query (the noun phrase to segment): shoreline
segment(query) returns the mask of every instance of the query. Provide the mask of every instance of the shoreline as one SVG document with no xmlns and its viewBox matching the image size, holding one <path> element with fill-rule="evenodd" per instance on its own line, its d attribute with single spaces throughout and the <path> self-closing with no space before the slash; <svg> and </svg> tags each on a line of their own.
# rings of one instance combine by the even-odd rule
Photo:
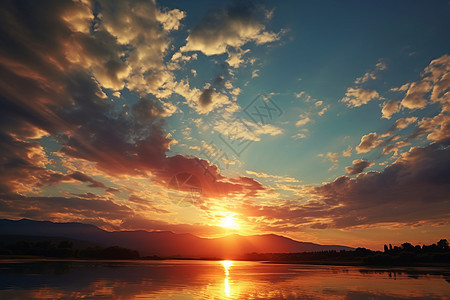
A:
<svg viewBox="0 0 450 300">
<path fill-rule="evenodd" d="M 71 261 L 76 262 L 78 261 L 83 262 L 87 261 L 111 262 L 130 261 L 128 262 L 149 261 L 168 261 L 172 260 L 183 261 L 221 261 L 226 260 L 248 262 L 257 262 L 265 264 L 282 264 L 305 265 L 332 266 L 362 267 L 381 268 L 433 268 L 450 269 L 450 263 L 423 263 L 401 264 L 389 265 L 365 264 L 362 262 L 353 262 L 349 261 L 345 262 L 331 261 L 279 261 L 257 260 L 230 259 L 210 258 L 181 258 L 177 257 L 159 258 L 150 258 L 128 259 L 102 259 L 80 258 L 68 258 L 46 257 L 19 255 L 0 255 L 0 263 L 17 260 L 26 261 L 58 262 Z"/>
</svg>

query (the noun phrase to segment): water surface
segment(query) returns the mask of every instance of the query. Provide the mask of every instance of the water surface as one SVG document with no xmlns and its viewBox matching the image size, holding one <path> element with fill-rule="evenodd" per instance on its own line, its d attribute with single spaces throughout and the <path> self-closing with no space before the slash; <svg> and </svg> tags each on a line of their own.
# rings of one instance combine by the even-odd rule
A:
<svg viewBox="0 0 450 300">
<path fill-rule="evenodd" d="M 78 298 L 89 299 L 107 298 L 126 299 L 134 298 L 151 299 L 450 299 L 450 270 L 435 268 L 381 268 L 280 264 L 273 264 L 257 262 L 223 261 L 171 261 L 0 261 L 0 299 L 74 299 Z"/>
</svg>

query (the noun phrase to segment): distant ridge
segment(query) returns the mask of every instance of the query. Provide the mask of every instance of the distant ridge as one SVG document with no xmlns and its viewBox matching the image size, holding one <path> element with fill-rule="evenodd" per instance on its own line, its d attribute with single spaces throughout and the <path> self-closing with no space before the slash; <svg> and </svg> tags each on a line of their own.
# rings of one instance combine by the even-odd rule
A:
<svg viewBox="0 0 450 300">
<path fill-rule="evenodd" d="M 168 231 L 147 231 L 143 230 L 131 231 L 105 231 L 93 225 L 78 223 L 56 223 L 48 221 L 36 221 L 27 219 L 17 220 L 0 219 L 0 235 L 15 235 L 61 237 L 87 241 L 110 246 L 118 246 L 138 250 L 142 256 L 156 255 L 162 257 L 167 257 L 214 258 L 235 258 L 248 253 L 291 253 L 336 250 L 353 250 L 353 248 L 339 245 L 322 245 L 306 242 L 299 242 L 283 236 L 272 234 L 245 236 L 234 234 L 219 238 L 201 238 L 191 234 L 178 234 Z"/>
</svg>

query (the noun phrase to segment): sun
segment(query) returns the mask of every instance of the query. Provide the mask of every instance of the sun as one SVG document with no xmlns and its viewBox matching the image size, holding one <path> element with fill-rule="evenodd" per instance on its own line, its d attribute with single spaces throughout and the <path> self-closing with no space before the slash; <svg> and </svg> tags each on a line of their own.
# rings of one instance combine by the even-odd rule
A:
<svg viewBox="0 0 450 300">
<path fill-rule="evenodd" d="M 226 215 L 221 221 L 219 225 L 222 227 L 231 229 L 235 229 L 239 228 L 238 224 L 237 224 L 233 215 Z"/>
</svg>

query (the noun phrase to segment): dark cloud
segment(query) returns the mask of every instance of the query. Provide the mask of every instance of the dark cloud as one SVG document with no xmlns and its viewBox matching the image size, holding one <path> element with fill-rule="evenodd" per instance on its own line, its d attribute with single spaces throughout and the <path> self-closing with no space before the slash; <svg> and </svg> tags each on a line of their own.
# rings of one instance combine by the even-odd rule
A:
<svg viewBox="0 0 450 300">
<path fill-rule="evenodd" d="M 441 208 L 450 205 L 450 160 L 449 139 L 424 147 L 414 147 L 408 152 L 403 154 L 401 158 L 381 172 L 370 172 L 360 175 L 354 179 L 344 176 L 337 179 L 333 182 L 326 184 L 315 189 L 315 193 L 323 198 L 326 203 L 334 203 L 340 207 L 330 207 L 329 213 L 334 215 L 335 227 L 345 227 L 357 225 L 368 225 L 386 222 L 397 222 L 404 223 L 445 219 L 448 212 Z"/>
<path fill-rule="evenodd" d="M 82 182 L 90 182 L 89 187 L 98 188 L 107 188 L 104 183 L 101 182 L 94 179 L 93 178 L 82 173 L 77 171 L 67 176 L 69 177 Z"/>
<path fill-rule="evenodd" d="M 297 231 L 304 227 L 309 227 L 317 229 L 326 228 L 349 228 L 357 226 L 367 227 L 385 224 L 415 225 L 420 224 L 443 224 L 448 223 L 448 212 L 445 208 L 450 206 L 450 150 L 450 138 L 424 147 L 413 147 L 410 151 L 403 154 L 397 161 L 380 172 L 369 172 L 360 174 L 355 178 L 344 176 L 338 178 L 334 181 L 317 187 L 304 187 L 303 195 L 308 201 L 300 205 L 294 201 L 283 201 L 277 206 L 256 205 L 248 201 L 237 207 L 229 207 L 230 211 L 235 211 L 241 216 L 245 216 L 259 229 L 265 228 L 272 231 Z"/>
<path fill-rule="evenodd" d="M 373 165 L 375 163 L 362 159 L 358 159 L 356 160 L 352 161 L 353 165 L 352 167 L 347 167 L 345 168 L 347 173 L 351 175 L 359 174 L 360 173 L 364 171 L 364 169 L 365 169 Z"/>
<path fill-rule="evenodd" d="M 98 198 L 98 195 L 94 194 L 90 192 L 86 192 L 88 193 L 76 194 L 72 194 L 75 196 L 82 198 Z"/>
<path fill-rule="evenodd" d="M 128 216 L 133 214 L 133 211 L 127 206 L 115 203 L 109 199 L 106 200 L 92 195 L 86 195 L 83 197 L 29 197 L 18 195 L 3 195 L 0 195 L 0 205 L 3 216 L 11 219 L 24 218 L 30 218 L 40 220 L 45 220 L 54 219 L 68 221 L 75 221 L 87 218 L 94 220 L 103 219 L 112 224 L 116 221 L 124 219 Z"/>
<path fill-rule="evenodd" d="M 225 83 L 227 82 L 229 75 L 229 71 L 226 65 L 221 64 L 219 74 L 212 80 L 212 84 L 207 83 L 203 89 L 199 97 L 198 101 L 201 108 L 206 109 L 210 108 L 211 104 L 215 104 L 214 102 L 220 101 L 217 96 L 225 93 Z"/>
<path fill-rule="evenodd" d="M 257 6 L 247 2 L 236 2 L 227 7 L 211 12 L 195 27 L 191 31 L 188 37 L 186 46 L 182 47 L 181 51 L 185 52 L 190 51 L 200 51 L 207 55 L 216 55 L 225 53 L 228 48 L 233 48 L 238 49 L 245 44 L 251 41 L 261 44 L 272 42 L 279 39 L 279 35 L 271 32 L 265 31 L 265 21 L 270 18 L 271 12 L 261 6 Z"/>
<path fill-rule="evenodd" d="M 115 194 L 120 192 L 120 190 L 115 188 L 110 188 L 106 189 L 107 194 L 108 193 Z"/>
<path fill-rule="evenodd" d="M 221 75 L 217 76 L 214 80 L 213 83 L 215 86 L 223 86 L 225 83 L 225 75 Z"/>
<path fill-rule="evenodd" d="M 249 197 L 255 197 L 259 191 L 264 191 L 266 188 L 260 183 L 251 177 L 241 176 L 235 178 L 231 178 L 221 175 L 220 171 L 215 165 L 211 165 L 208 161 L 194 157 L 188 157 L 180 155 L 167 158 L 164 170 L 158 173 L 167 185 L 172 176 L 181 172 L 187 172 L 195 176 L 200 182 L 202 190 L 202 194 L 206 197 L 223 197 L 237 195 L 243 195 Z"/>
<path fill-rule="evenodd" d="M 199 103 L 201 107 L 205 107 L 209 106 L 212 102 L 212 98 L 214 91 L 214 89 L 210 88 L 204 88 L 199 98 Z"/>
<path fill-rule="evenodd" d="M 141 98 L 136 104 L 132 106 L 132 110 L 131 111 L 136 120 L 142 124 L 150 123 L 150 124 L 154 122 L 158 117 L 164 114 L 164 110 L 159 106 L 155 100 L 151 100 L 146 98 Z"/>
</svg>

